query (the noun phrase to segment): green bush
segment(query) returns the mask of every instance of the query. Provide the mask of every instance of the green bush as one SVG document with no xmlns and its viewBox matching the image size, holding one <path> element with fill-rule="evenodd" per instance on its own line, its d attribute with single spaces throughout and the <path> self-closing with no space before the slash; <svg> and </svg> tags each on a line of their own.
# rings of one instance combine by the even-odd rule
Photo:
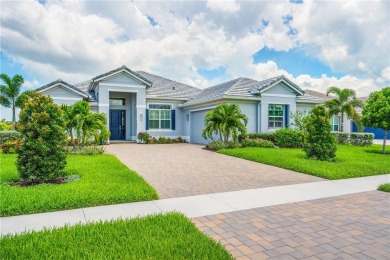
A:
<svg viewBox="0 0 390 260">
<path fill-rule="evenodd" d="M 241 141 L 242 148 L 243 147 L 255 147 L 270 148 L 274 148 L 274 143 L 270 141 L 258 138 L 259 139 L 250 139 L 248 138 Z"/>
<path fill-rule="evenodd" d="M 304 136 L 303 131 L 292 129 L 284 128 L 276 131 L 274 135 L 275 135 L 275 143 L 278 147 L 285 148 L 302 148 L 303 146 L 303 142 Z"/>
<path fill-rule="evenodd" d="M 5 122 L 1 121 L 0 124 L 0 131 L 10 131 L 12 128 L 12 123 Z"/>
<path fill-rule="evenodd" d="M 22 139 L 18 139 L 20 140 L 10 141 L 5 143 L 1 145 L 1 148 L 4 154 L 12 154 L 16 153 L 17 149 L 21 146 L 22 143 Z"/>
<path fill-rule="evenodd" d="M 147 143 L 149 140 L 150 135 L 146 132 L 139 132 L 137 136 L 138 139 L 143 143 Z"/>
<path fill-rule="evenodd" d="M 21 178 L 36 183 L 40 183 L 55 179 L 64 174 L 63 170 L 66 165 L 66 143 L 65 122 L 63 117 L 63 113 L 60 107 L 53 103 L 51 98 L 39 94 L 29 99 L 20 113 L 19 118 L 19 129 L 24 138 L 24 142 L 18 151 L 17 168 Z"/>
<path fill-rule="evenodd" d="M 21 139 L 22 136 L 20 132 L 16 131 L 0 131 L 0 144 L 2 144 L 6 142 L 13 141 L 20 139 Z"/>
<path fill-rule="evenodd" d="M 305 123 L 306 130 L 304 140 L 304 150 L 309 158 L 311 158 L 323 161 L 331 161 L 336 155 L 336 140 L 334 136 L 331 132 L 330 118 L 329 113 L 323 105 L 317 105 L 310 112 L 308 117 L 306 118 Z"/>
<path fill-rule="evenodd" d="M 71 154 L 90 155 L 102 154 L 106 151 L 105 150 L 104 146 L 99 146 L 95 144 L 96 145 L 83 146 L 79 146 L 74 148 L 72 147 L 67 149 L 68 153 Z"/>
<path fill-rule="evenodd" d="M 222 149 L 231 149 L 238 148 L 240 147 L 240 143 L 234 141 L 230 141 L 226 142 L 213 140 L 214 141 L 212 141 L 206 145 L 206 148 L 210 150 L 216 151 Z"/>
<path fill-rule="evenodd" d="M 331 133 L 334 135 L 337 143 L 340 144 L 345 144 L 349 143 L 349 139 L 350 135 L 349 133 L 335 132 Z"/>
<path fill-rule="evenodd" d="M 370 146 L 373 144 L 374 134 L 370 133 L 351 133 L 350 136 L 350 142 L 352 145 L 359 146 Z"/>
<path fill-rule="evenodd" d="M 275 134 L 273 133 L 247 133 L 249 134 L 241 135 L 239 137 L 239 141 L 240 141 L 244 139 L 261 139 L 273 142 L 274 144 L 275 142 Z"/>
</svg>

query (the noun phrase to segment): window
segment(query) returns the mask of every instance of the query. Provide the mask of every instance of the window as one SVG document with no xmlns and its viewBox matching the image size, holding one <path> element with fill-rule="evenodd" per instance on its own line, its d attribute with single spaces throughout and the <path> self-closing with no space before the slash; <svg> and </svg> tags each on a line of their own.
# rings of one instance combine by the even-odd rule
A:
<svg viewBox="0 0 390 260">
<path fill-rule="evenodd" d="M 282 105 L 269 105 L 269 128 L 281 128 L 283 127 L 284 117 L 284 106 Z"/>
<path fill-rule="evenodd" d="M 339 130 L 340 121 L 338 116 L 334 116 L 333 118 L 332 116 L 331 123 L 332 127 L 332 131 L 338 132 Z"/>
<path fill-rule="evenodd" d="M 109 101 L 110 106 L 125 106 L 125 98 L 110 98 Z"/>
<path fill-rule="evenodd" d="M 157 104 L 150 104 L 149 107 L 149 129 L 171 129 L 171 105 Z"/>
</svg>

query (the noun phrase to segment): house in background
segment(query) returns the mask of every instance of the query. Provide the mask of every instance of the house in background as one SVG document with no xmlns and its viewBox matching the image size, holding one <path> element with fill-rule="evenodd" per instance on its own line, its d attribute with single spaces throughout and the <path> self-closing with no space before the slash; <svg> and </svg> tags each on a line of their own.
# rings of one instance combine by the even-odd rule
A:
<svg viewBox="0 0 390 260">
<path fill-rule="evenodd" d="M 176 137 L 181 136 L 189 142 L 203 144 L 208 142 L 201 137 L 201 132 L 204 127 L 203 121 L 205 114 L 221 103 L 234 103 L 239 105 L 242 111 L 249 118 L 247 128 L 248 132 L 271 132 L 290 125 L 290 113 L 294 113 L 297 109 L 309 112 L 317 104 L 323 103 L 324 99 L 303 90 L 284 76 L 280 76 L 261 81 L 245 78 L 239 78 L 202 90 L 168 79 L 142 71 L 133 71 L 124 66 L 97 76 L 87 81 L 72 85 L 60 79 L 37 89 L 41 93 L 51 97 L 58 104 L 64 104 L 71 105 L 80 100 L 89 101 L 92 112 L 101 112 L 106 114 L 111 135 L 110 140 L 136 140 L 137 133 L 146 131 L 152 136 Z"/>
</svg>

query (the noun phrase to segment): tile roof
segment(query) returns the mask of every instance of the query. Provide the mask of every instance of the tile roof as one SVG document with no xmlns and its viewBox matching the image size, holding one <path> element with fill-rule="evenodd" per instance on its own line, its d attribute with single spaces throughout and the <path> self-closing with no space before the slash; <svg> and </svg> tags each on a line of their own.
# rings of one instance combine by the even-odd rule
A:
<svg viewBox="0 0 390 260">
<path fill-rule="evenodd" d="M 296 85 L 282 75 L 276 77 L 261 81 L 257 81 L 252 79 L 242 77 L 207 88 L 202 91 L 199 95 L 183 104 L 185 106 L 201 103 L 221 98 L 225 95 L 234 96 L 246 97 L 250 97 L 259 96 L 261 91 L 274 84 L 282 80 L 286 81 L 299 91 L 303 93 L 305 92 Z"/>
<path fill-rule="evenodd" d="M 328 96 L 324 93 L 319 92 L 312 90 L 308 89 L 304 89 L 305 93 L 306 94 L 310 96 L 320 98 L 326 100 L 330 100 L 335 98 L 335 96 L 331 96 L 333 95 Z"/>
<path fill-rule="evenodd" d="M 105 73 L 99 75 L 93 78 L 92 77 L 92 81 L 94 81 L 98 79 L 103 77 L 108 76 L 111 74 L 113 74 L 122 70 L 124 70 L 145 82 L 151 85 L 153 83 L 149 81 L 149 80 L 145 78 L 141 75 L 134 71 L 133 71 L 124 65 L 118 68 Z"/>
<path fill-rule="evenodd" d="M 66 86 L 72 89 L 77 92 L 86 96 L 89 96 L 89 94 L 85 91 L 66 82 L 61 79 L 57 79 L 59 80 L 54 81 L 36 89 L 34 90 L 38 91 L 42 91 L 48 88 L 57 84 L 61 84 Z"/>
<path fill-rule="evenodd" d="M 164 97 L 189 98 L 193 97 L 199 94 L 201 91 L 200 89 L 184 84 L 168 79 L 155 75 L 142 71 L 137 71 L 138 74 L 152 83 L 151 87 L 147 88 L 146 93 L 148 95 L 160 97 Z"/>
</svg>

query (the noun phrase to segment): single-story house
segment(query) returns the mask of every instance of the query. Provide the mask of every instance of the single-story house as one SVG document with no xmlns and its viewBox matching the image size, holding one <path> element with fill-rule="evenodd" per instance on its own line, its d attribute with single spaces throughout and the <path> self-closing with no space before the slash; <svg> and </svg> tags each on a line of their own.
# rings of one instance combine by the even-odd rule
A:
<svg viewBox="0 0 390 260">
<path fill-rule="evenodd" d="M 89 101 L 92 112 L 102 112 L 107 116 L 109 129 L 111 133 L 110 140 L 136 140 L 137 134 L 146 131 L 152 136 L 161 136 L 174 138 L 180 136 L 189 142 L 203 144 L 208 142 L 201 137 L 201 132 L 204 127 L 203 119 L 206 113 L 221 103 L 234 103 L 239 105 L 242 111 L 249 118 L 247 128 L 248 132 L 271 132 L 290 125 L 290 113 L 299 110 L 309 111 L 317 104 L 324 103 L 324 98 L 309 94 L 284 76 L 280 76 L 261 81 L 245 78 L 239 78 L 207 88 L 203 90 L 162 77 L 141 71 L 133 71 L 125 66 L 116 69 L 97 76 L 87 81 L 72 85 L 60 79 L 37 89 L 41 93 L 49 96 L 58 104 L 64 104 L 71 105 L 80 100 Z M 350 131 L 350 127 L 345 130 Z"/>
</svg>

